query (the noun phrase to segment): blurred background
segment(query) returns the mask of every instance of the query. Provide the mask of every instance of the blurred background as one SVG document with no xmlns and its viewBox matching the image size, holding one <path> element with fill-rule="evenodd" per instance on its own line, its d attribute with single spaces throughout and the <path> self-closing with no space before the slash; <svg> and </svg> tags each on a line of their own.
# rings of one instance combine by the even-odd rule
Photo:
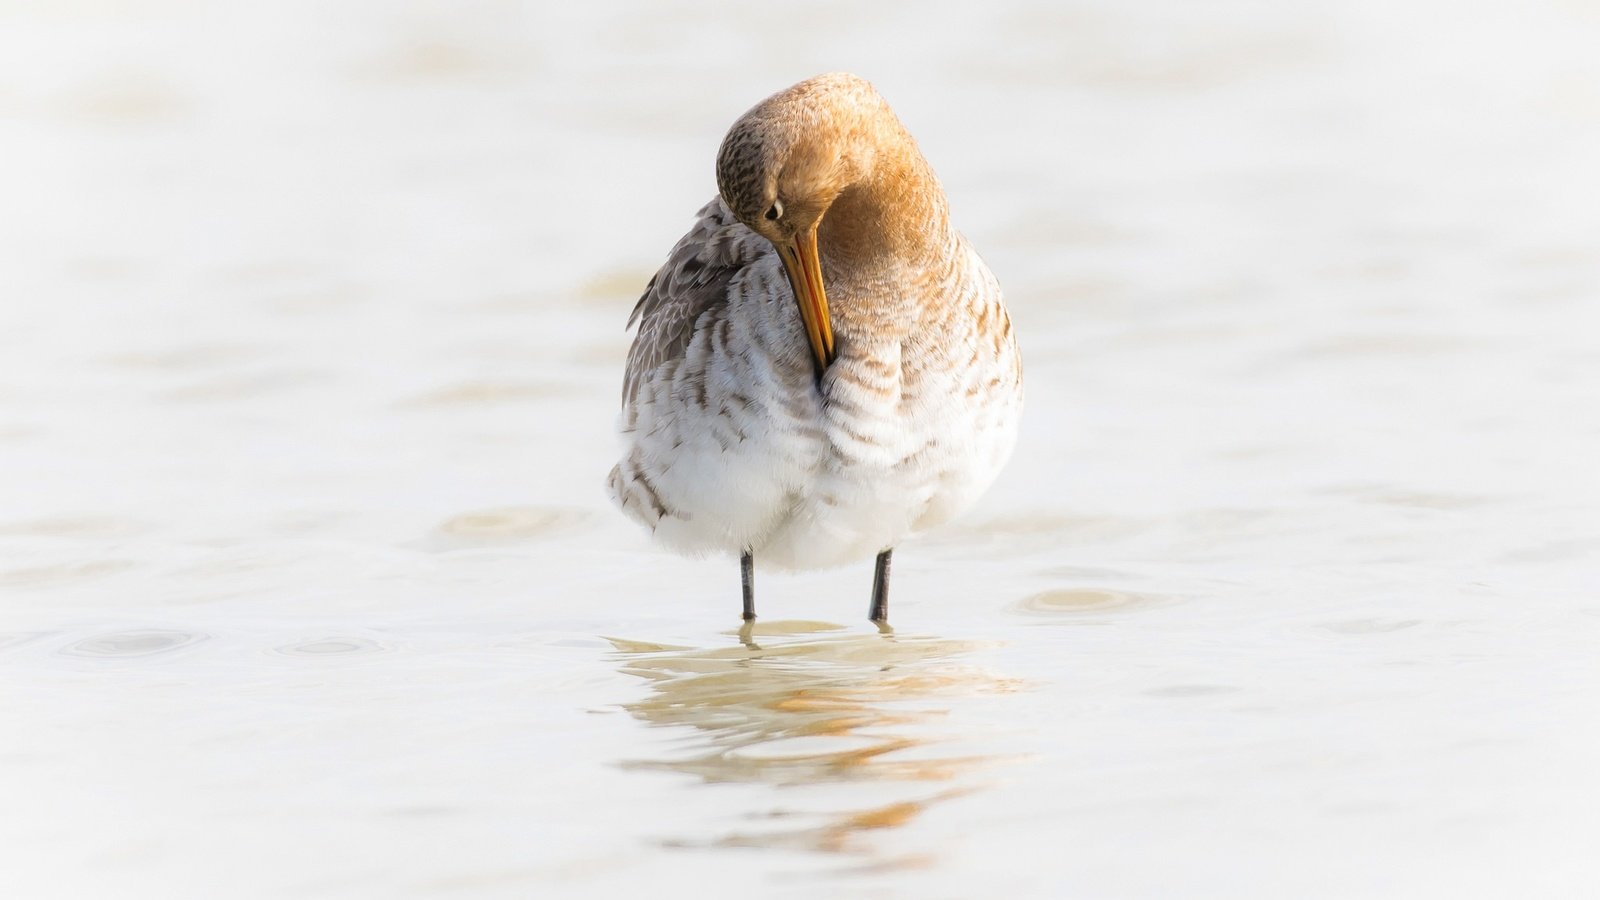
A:
<svg viewBox="0 0 1600 900">
<path fill-rule="evenodd" d="M 0 743 L 0 866 L 17 897 L 787 896 L 1422 897 L 1574 896 L 1595 883 L 1600 598 L 1600 6 L 1592 2 L 904 3 L 116 2 L 0 0 Z M 608 507 L 604 494 L 631 304 L 714 188 L 712 160 L 726 126 L 773 90 L 830 69 L 867 76 L 893 104 L 945 182 L 956 219 L 1004 284 L 1026 357 L 1030 404 L 1015 461 L 976 512 L 896 553 L 896 635 L 866 626 L 867 567 L 762 579 L 762 628 L 751 648 L 736 638 L 737 567 L 668 556 Z"/>
</svg>

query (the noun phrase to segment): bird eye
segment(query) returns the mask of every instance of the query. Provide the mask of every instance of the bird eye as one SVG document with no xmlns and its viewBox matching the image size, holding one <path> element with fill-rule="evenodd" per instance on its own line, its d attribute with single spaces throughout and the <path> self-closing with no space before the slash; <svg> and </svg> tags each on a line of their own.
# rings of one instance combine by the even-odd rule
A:
<svg viewBox="0 0 1600 900">
<path fill-rule="evenodd" d="M 783 215 L 783 207 L 781 201 L 774 201 L 772 206 L 765 212 L 765 218 L 769 220 L 776 221 Z"/>
</svg>

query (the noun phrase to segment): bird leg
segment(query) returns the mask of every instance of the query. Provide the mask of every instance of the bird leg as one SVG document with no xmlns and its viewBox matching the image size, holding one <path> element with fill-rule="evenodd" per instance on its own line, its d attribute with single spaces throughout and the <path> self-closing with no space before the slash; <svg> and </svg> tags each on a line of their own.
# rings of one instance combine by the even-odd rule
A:
<svg viewBox="0 0 1600 900">
<path fill-rule="evenodd" d="M 870 622 L 887 623 L 888 613 L 888 595 L 891 555 L 893 547 L 879 553 L 876 558 L 869 617 Z"/>
<path fill-rule="evenodd" d="M 756 617 L 754 606 L 753 554 L 751 550 L 747 549 L 742 553 L 740 561 L 743 605 L 742 618 L 746 621 L 753 621 Z"/>
</svg>

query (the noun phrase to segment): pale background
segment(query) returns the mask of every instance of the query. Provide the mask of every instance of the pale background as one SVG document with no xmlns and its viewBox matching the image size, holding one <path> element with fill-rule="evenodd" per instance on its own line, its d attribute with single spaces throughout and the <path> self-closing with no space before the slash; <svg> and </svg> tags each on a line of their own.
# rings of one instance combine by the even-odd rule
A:
<svg viewBox="0 0 1600 900">
<path fill-rule="evenodd" d="M 1600 5 L 1590 2 L 547 4 L 449 2 L 53 2 L 0 4 L 0 880 L 14 898 L 793 897 L 1582 897 L 1598 883 L 1600 668 Z M 713 187 L 712 159 L 725 126 L 766 93 L 832 68 L 864 74 L 892 101 L 946 182 L 956 217 L 1004 283 L 1027 358 L 1029 410 L 1015 461 L 979 510 L 897 553 L 893 639 L 864 623 L 870 566 L 799 576 L 761 573 L 762 650 L 738 644 L 736 566 L 663 555 L 603 497 L 630 304 Z"/>
</svg>

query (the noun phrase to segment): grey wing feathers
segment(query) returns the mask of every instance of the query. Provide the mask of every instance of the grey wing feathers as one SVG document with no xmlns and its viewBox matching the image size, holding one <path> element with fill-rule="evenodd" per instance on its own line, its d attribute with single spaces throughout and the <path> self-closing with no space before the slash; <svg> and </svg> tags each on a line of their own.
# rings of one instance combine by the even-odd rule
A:
<svg viewBox="0 0 1600 900">
<path fill-rule="evenodd" d="M 771 250 L 770 244 L 737 221 L 719 197 L 702 208 L 694 225 L 674 247 L 662 268 L 653 276 L 629 318 L 628 326 L 639 325 L 628 357 L 622 395 L 624 409 L 630 407 L 643 380 L 663 364 L 681 358 L 693 338 L 696 322 L 709 310 L 726 305 L 730 286 L 737 273 Z"/>
</svg>

